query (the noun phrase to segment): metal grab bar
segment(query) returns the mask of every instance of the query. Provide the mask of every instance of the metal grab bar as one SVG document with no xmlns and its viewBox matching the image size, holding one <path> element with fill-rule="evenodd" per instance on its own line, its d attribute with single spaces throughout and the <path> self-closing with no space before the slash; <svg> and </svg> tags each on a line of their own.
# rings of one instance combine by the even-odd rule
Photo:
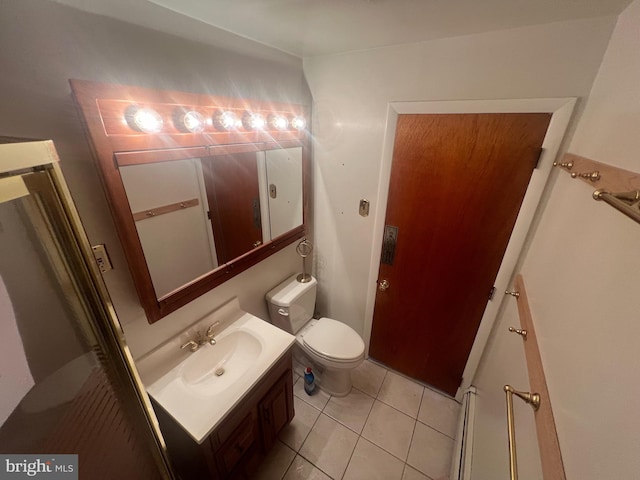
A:
<svg viewBox="0 0 640 480">
<path fill-rule="evenodd" d="M 637 222 L 640 223 L 640 190 L 618 193 L 613 193 L 602 190 L 596 190 L 593 194 L 593 198 L 596 200 L 602 200 Z"/>
<path fill-rule="evenodd" d="M 506 395 L 508 434 L 509 457 L 510 463 L 510 480 L 518 480 L 517 459 L 515 429 L 513 406 L 513 394 L 520 398 L 528 404 L 530 404 L 534 410 L 538 410 L 540 403 L 540 395 L 537 393 L 523 392 L 517 391 L 509 385 L 505 385 L 504 390 Z"/>
</svg>

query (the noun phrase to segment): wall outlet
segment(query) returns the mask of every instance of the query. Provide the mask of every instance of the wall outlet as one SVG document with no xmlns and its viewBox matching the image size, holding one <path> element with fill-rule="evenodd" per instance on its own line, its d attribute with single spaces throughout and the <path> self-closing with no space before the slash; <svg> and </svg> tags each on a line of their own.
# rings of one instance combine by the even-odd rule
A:
<svg viewBox="0 0 640 480">
<path fill-rule="evenodd" d="M 113 269 L 112 265 L 107 252 L 105 244 L 100 244 L 92 246 L 93 253 L 100 271 L 103 273 L 107 272 Z"/>
</svg>

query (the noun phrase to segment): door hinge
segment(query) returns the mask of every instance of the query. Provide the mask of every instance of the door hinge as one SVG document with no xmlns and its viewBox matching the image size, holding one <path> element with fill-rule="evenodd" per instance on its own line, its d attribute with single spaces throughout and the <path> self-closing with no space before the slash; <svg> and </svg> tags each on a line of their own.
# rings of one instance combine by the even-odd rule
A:
<svg viewBox="0 0 640 480">
<path fill-rule="evenodd" d="M 209 211 L 207 211 L 207 217 L 210 221 L 211 219 L 211 212 Z"/>
<path fill-rule="evenodd" d="M 492 287 L 489 292 L 488 298 L 489 300 L 493 300 L 495 294 L 496 288 L 497 287 L 493 286 Z"/>
</svg>

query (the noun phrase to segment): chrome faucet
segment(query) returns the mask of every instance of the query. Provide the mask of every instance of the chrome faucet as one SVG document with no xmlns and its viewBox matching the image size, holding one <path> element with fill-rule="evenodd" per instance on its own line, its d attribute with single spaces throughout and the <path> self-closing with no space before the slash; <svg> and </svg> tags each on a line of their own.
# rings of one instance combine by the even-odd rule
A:
<svg viewBox="0 0 640 480">
<path fill-rule="evenodd" d="M 214 328 L 219 325 L 219 321 L 218 321 L 208 327 L 204 336 L 201 331 L 197 331 L 193 340 L 190 340 L 179 347 L 182 349 L 189 348 L 190 351 L 193 352 L 197 351 L 200 347 L 208 342 L 212 345 L 216 345 L 216 341 L 214 337 Z"/>
</svg>

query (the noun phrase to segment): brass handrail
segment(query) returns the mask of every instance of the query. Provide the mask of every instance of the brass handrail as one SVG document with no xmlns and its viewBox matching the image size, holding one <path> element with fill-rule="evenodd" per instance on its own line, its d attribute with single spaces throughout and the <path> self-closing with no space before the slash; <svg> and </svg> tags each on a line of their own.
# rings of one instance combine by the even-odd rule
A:
<svg viewBox="0 0 640 480">
<path fill-rule="evenodd" d="M 640 190 L 618 193 L 614 193 L 603 190 L 596 190 L 593 194 L 593 198 L 596 200 L 602 200 L 637 222 L 640 223 Z"/>
<path fill-rule="evenodd" d="M 504 390 L 506 395 L 507 411 L 508 437 L 510 468 L 510 480 L 518 480 L 517 459 L 515 429 L 513 406 L 513 396 L 514 394 L 532 406 L 535 411 L 540 407 L 540 395 L 537 393 L 523 392 L 517 391 L 509 385 L 505 385 Z"/>
</svg>

